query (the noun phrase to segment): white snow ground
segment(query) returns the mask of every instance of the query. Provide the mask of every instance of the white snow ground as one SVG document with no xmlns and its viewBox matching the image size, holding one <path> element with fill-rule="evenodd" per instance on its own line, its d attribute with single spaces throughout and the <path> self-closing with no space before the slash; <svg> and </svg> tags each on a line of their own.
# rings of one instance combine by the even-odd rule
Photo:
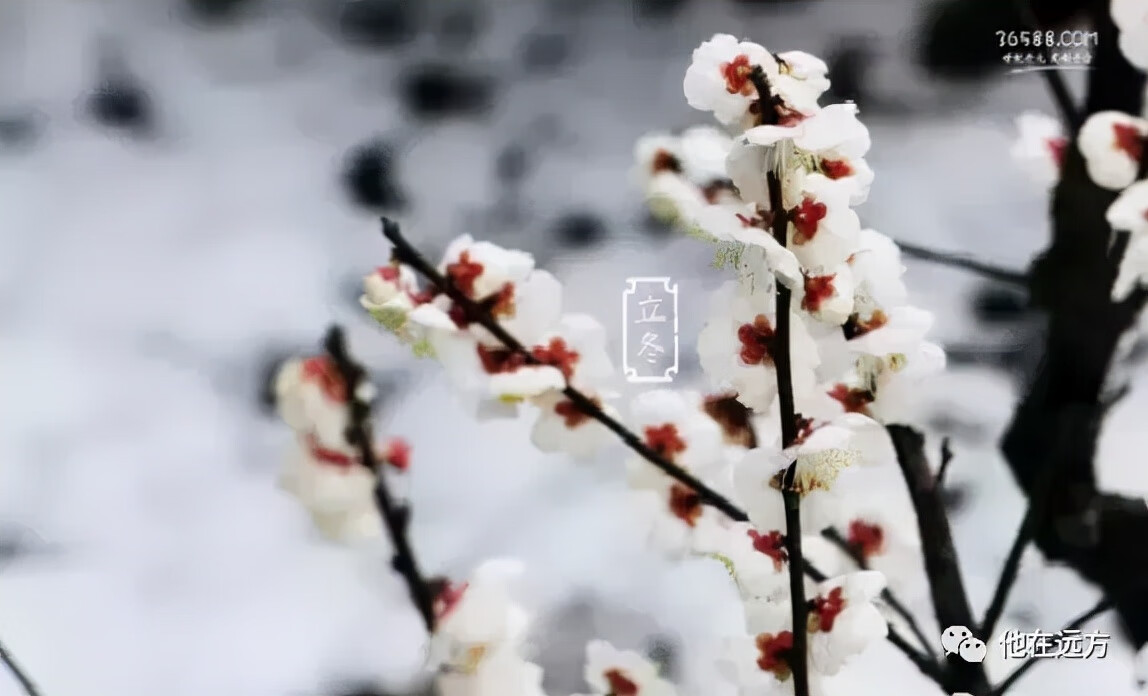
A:
<svg viewBox="0 0 1148 696">
<path fill-rule="evenodd" d="M 582 24 L 579 63 L 558 80 L 515 79 L 486 123 L 414 128 L 388 94 L 387 83 L 408 59 L 348 53 L 286 8 L 282 19 L 211 32 L 191 31 L 165 12 L 166 2 L 7 0 L 0 100 L 37 106 L 46 117 L 39 145 L 28 152 L 0 152 L 0 404 L 0 522 L 36 539 L 41 552 L 0 569 L 0 635 L 48 695 L 279 696 L 320 693 L 333 679 L 374 678 L 398 685 L 418 659 L 417 620 L 379 554 L 333 548 L 316 539 L 302 513 L 274 484 L 288 433 L 253 409 L 258 357 L 271 347 L 311 348 L 331 320 L 350 325 L 353 348 L 374 367 L 412 376 L 407 391 L 387 407 L 388 430 L 413 440 L 416 455 L 414 539 L 428 568 L 458 574 L 489 554 L 516 553 L 532 562 L 531 601 L 544 610 L 591 598 L 599 632 L 636 647 L 645 626 L 656 625 L 682 640 L 687 693 L 719 694 L 707 662 L 728 613 L 719 576 L 709 567 L 666 568 L 626 535 L 618 478 L 609 466 L 581 468 L 533 453 L 518 423 L 476 425 L 464 419 L 430 365 L 411 360 L 352 309 L 345 284 L 385 257 L 375 221 L 347 207 L 334 177 L 344 150 L 377 131 L 407 134 L 402 180 L 416 202 L 404 225 L 434 245 L 466 230 L 490 197 L 493 152 L 536 118 L 561 112 L 561 130 L 524 195 L 529 223 L 513 242 L 540 254 L 570 282 L 569 303 L 618 326 L 617 295 L 627 275 L 672 275 L 683 284 L 683 336 L 697 330 L 705 299 L 696 291 L 720 281 L 697 243 L 655 241 L 630 231 L 640 203 L 626 180 L 632 142 L 641 132 L 699 121 L 684 105 L 679 82 L 691 48 L 716 30 L 732 30 L 782 48 L 821 50 L 836 31 L 872 32 L 891 56 L 904 47 L 909 2 L 827 0 L 771 21 L 744 19 L 704 2 L 671 28 L 634 28 L 623 10 L 608 3 Z M 879 85 L 921 109 L 910 121 L 870 119 L 878 179 L 864 213 L 870 224 L 896 237 L 979 254 L 1019 266 L 1042 241 L 1044 201 L 1004 161 L 1012 113 L 1048 105 L 1037 79 L 1011 78 L 979 98 L 949 94 L 891 59 L 880 64 Z M 964 368 L 932 384 L 936 407 L 980 434 L 960 441 L 951 479 L 973 486 L 972 502 L 954 521 L 966 577 L 977 608 L 984 607 L 1019 515 L 1018 495 L 992 447 L 1015 396 L 1008 379 L 988 370 Z M 161 133 L 150 143 L 109 136 L 77 116 L 75 100 L 91 82 L 90 43 L 100 29 L 118 37 L 160 107 Z M 1129 651 L 1115 642 L 1106 660 L 1041 664 L 1014 689 L 1017 695 L 1133 694 Z M 1020 582 L 1006 625 L 1053 630 L 1095 599 L 1068 571 L 1031 565 Z M 1146 383 L 1113 415 L 1102 447 L 1102 478 L 1112 487 L 1148 493 L 1148 477 L 1128 456 L 1145 448 Z M 967 342 L 979 332 L 963 305 L 972 282 L 959 273 L 913 263 L 908 278 L 921 303 L 939 313 L 938 338 Z M 895 651 L 881 645 L 835 680 L 836 694 L 935 693 Z M 559 252 L 540 232 L 558 210 L 589 205 L 612 216 L 616 241 L 592 253 Z M 532 3 L 506 1 L 474 60 L 509 65 L 516 36 L 542 21 Z M 558 694 L 574 690 L 582 636 L 560 629 L 543 651 Z M 275 50 L 289 43 L 302 58 L 289 68 L 276 67 Z M 16 685 L 0 674 L 0 695 L 17 694 Z M 1106 617 L 1090 627 L 1114 630 Z"/>
</svg>

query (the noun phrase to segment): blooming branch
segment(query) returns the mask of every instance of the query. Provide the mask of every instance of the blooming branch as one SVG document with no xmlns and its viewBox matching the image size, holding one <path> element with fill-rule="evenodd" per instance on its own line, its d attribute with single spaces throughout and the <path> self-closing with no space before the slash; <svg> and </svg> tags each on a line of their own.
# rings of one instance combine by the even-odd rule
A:
<svg viewBox="0 0 1148 696">
<path fill-rule="evenodd" d="M 329 329 L 324 342 L 324 347 L 349 395 L 347 406 L 349 417 L 346 436 L 351 445 L 357 449 L 361 464 L 376 475 L 375 500 L 394 549 L 392 566 L 405 581 L 413 603 L 420 614 L 428 633 L 435 631 L 434 592 L 431 584 L 422 574 L 408 536 L 410 517 L 409 507 L 398 502 L 389 490 L 384 469 L 377 460 L 370 424 L 370 403 L 357 395 L 362 393 L 360 387 L 366 378 L 366 371 L 350 355 L 342 329 L 336 326 Z"/>
</svg>

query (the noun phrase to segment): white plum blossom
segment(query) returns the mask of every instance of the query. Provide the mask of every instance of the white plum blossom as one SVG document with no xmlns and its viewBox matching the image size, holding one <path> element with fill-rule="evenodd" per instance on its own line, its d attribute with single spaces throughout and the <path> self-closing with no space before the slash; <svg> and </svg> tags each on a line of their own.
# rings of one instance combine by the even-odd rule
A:
<svg viewBox="0 0 1148 696">
<path fill-rule="evenodd" d="M 584 677 L 591 690 L 589 696 L 676 696 L 676 690 L 672 684 L 660 676 L 658 667 L 637 652 L 619 650 L 604 640 L 592 640 L 587 644 Z"/>
<path fill-rule="evenodd" d="M 823 60 L 809 53 L 795 50 L 783 52 L 777 55 L 779 73 L 772 85 L 775 93 L 779 95 L 788 106 L 800 113 L 806 115 L 817 113 L 819 97 L 830 88 L 830 81 L 827 76 L 828 66 Z"/>
<path fill-rule="evenodd" d="M 814 173 L 805 176 L 802 182 L 801 198 L 791 213 L 789 243 L 795 254 L 806 268 L 815 269 L 834 267 L 846 261 L 856 251 L 861 228 L 860 221 L 856 213 L 850 206 L 851 191 L 823 174 Z"/>
<path fill-rule="evenodd" d="M 502 648 L 485 655 L 469 672 L 448 671 L 439 675 L 436 680 L 436 693 L 442 696 L 547 696 L 542 688 L 543 672 L 541 667 L 525 660 L 512 650 Z"/>
<path fill-rule="evenodd" d="M 845 262 L 833 268 L 816 272 L 805 272 L 802 282 L 794 296 L 795 303 L 813 318 L 836 327 L 843 324 L 854 314 L 855 286 L 851 266 Z"/>
<path fill-rule="evenodd" d="M 751 107 L 759 96 L 749 77 L 755 68 L 760 68 L 771 83 L 780 75 L 780 68 L 776 59 L 767 49 L 755 43 L 738 41 L 733 35 L 717 34 L 694 50 L 691 63 L 684 76 L 683 89 L 687 102 L 695 109 L 712 112 L 717 120 L 727 126 L 744 122 L 751 114 Z"/>
<path fill-rule="evenodd" d="M 768 211 L 760 211 L 754 203 L 739 207 L 728 205 L 709 205 L 697 214 L 696 222 L 701 229 L 718 240 L 729 241 L 760 248 L 764 256 L 766 269 L 773 274 L 784 284 L 792 288 L 800 287 L 805 279 L 796 255 L 775 239 L 770 228 L 771 220 Z"/>
<path fill-rule="evenodd" d="M 1028 111 L 1017 117 L 1016 124 L 1019 136 L 1012 147 L 1010 153 L 1014 161 L 1023 172 L 1039 185 L 1052 188 L 1059 180 L 1068 144 L 1068 139 L 1059 120 L 1040 112 Z"/>
<path fill-rule="evenodd" d="M 280 487 L 298 500 L 310 514 L 316 527 L 324 537 L 339 542 L 354 542 L 381 537 L 383 528 L 374 497 L 376 475 L 352 457 L 340 451 L 322 448 L 314 441 L 300 437 L 297 450 L 293 453 L 280 477 Z"/>
<path fill-rule="evenodd" d="M 375 320 L 401 338 L 409 342 L 415 342 L 419 338 L 407 320 L 410 312 L 418 305 L 430 299 L 429 295 L 420 291 L 416 273 L 407 266 L 393 262 L 385 266 L 381 266 L 363 278 L 364 293 L 360 298 L 360 305 L 368 311 Z"/>
<path fill-rule="evenodd" d="M 1144 156 L 1144 139 L 1148 134 L 1148 120 L 1137 118 L 1118 111 L 1104 111 L 1092 114 L 1081 127 L 1077 140 L 1078 146 L 1085 159 L 1087 170 L 1092 180 L 1099 186 L 1112 190 L 1121 190 L 1133 183 L 1136 179 L 1141 160 Z"/>
<path fill-rule="evenodd" d="M 847 661 L 861 653 L 873 643 L 884 639 L 888 632 L 888 625 L 873 602 L 885 588 L 886 580 L 881 572 L 871 570 L 856 572 L 827 580 L 819 585 L 817 593 L 812 599 L 812 608 L 809 615 L 810 655 L 812 666 L 820 672 L 829 675 L 837 674 Z"/>
<path fill-rule="evenodd" d="M 431 664 L 454 672 L 473 673 L 487 657 L 506 649 L 517 649 L 525 638 L 530 621 L 529 613 L 512 598 L 512 590 L 525 574 L 525 566 L 517 559 L 499 558 L 485 561 L 473 573 L 469 582 L 458 585 L 446 584 L 434 599 L 435 630 L 431 640 L 429 656 Z"/>
<path fill-rule="evenodd" d="M 788 589 L 788 555 L 785 545 L 785 534 L 779 530 L 760 531 L 750 523 L 709 524 L 699 529 L 693 540 L 693 552 L 719 560 L 725 566 L 744 600 L 780 598 Z"/>
<path fill-rule="evenodd" d="M 288 360 L 279 368 L 274 381 L 274 390 L 278 414 L 293 429 L 311 434 L 325 447 L 336 448 L 345 446 L 345 434 L 349 422 L 348 401 L 350 396 L 347 387 L 332 360 L 326 356 L 315 356 L 310 358 Z M 364 382 L 360 387 L 359 398 L 370 399 L 373 395 L 373 387 Z"/>
<path fill-rule="evenodd" d="M 1114 230 L 1129 233 L 1129 243 L 1121 260 L 1117 278 L 1114 284 L 1112 295 L 1114 301 L 1122 301 L 1128 297 L 1137 285 L 1142 285 L 1148 274 L 1148 179 L 1131 185 L 1122 192 L 1107 210 L 1106 219 Z"/>
<path fill-rule="evenodd" d="M 1148 6 L 1141 0 L 1111 0 L 1110 11 L 1114 23 L 1120 31 L 1119 46 L 1129 63 L 1143 71 L 1148 71 Z"/>
<path fill-rule="evenodd" d="M 786 470 L 794 463 L 793 487 L 801 496 L 802 529 L 808 533 L 815 533 L 839 523 L 842 510 L 840 499 L 843 494 L 838 484 L 838 478 L 850 468 L 861 466 L 880 466 L 895 461 L 895 453 L 887 434 L 880 424 L 861 414 L 847 413 L 819 424 L 808 418 L 800 418 L 797 441 L 785 450 L 767 443 L 747 452 L 734 467 L 733 478 L 738 495 L 753 523 L 760 529 L 785 529 L 785 519 L 782 492 Z"/>
<path fill-rule="evenodd" d="M 560 391 L 550 391 L 531 400 L 540 410 L 531 432 L 532 443 L 542 452 L 561 452 L 579 458 L 591 457 L 613 441 L 614 436 L 606 427 L 586 413 Z M 610 417 L 616 419 L 619 415 L 615 409 L 599 397 L 589 395 L 590 400 Z"/>
</svg>

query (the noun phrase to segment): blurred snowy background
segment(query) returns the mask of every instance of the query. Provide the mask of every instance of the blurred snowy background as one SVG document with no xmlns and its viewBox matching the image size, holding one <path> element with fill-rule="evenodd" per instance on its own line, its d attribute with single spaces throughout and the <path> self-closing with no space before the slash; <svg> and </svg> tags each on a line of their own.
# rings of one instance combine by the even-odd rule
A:
<svg viewBox="0 0 1148 696">
<path fill-rule="evenodd" d="M 376 328 L 357 306 L 360 277 L 387 258 L 376 215 L 387 211 L 432 255 L 463 231 L 531 251 L 567 282 L 570 308 L 596 313 L 620 338 L 619 294 L 628 275 L 670 275 L 682 286 L 683 382 L 698 377 L 691 338 L 701 326 L 707 291 L 721 281 L 706 247 L 651 225 L 629 177 L 632 142 L 645 131 L 706 122 L 684 104 L 680 82 L 692 48 L 718 30 L 750 37 L 776 50 L 801 48 L 831 59 L 836 97 L 857 99 L 874 138 L 870 161 L 878 176 L 862 219 L 895 238 L 976 255 L 1021 270 L 1046 237 L 1046 195 L 1020 176 L 1006 157 L 1017 112 L 1051 107 L 1037 76 L 945 81 L 918 66 L 929 3 L 910 0 L 485 0 L 0 0 L 0 635 L 48 695 L 342 696 L 363 685 L 399 694 L 418 658 L 418 620 L 380 549 L 344 550 L 318 540 L 301 508 L 275 486 L 290 435 L 271 413 L 264 390 L 267 375 L 284 355 L 315 350 L 327 324 L 340 321 L 384 388 L 383 429 L 414 443 L 414 542 L 430 570 L 460 576 L 489 554 L 517 554 L 533 564 L 528 591 L 541 616 L 539 651 L 552 694 L 578 691 L 582 643 L 592 634 L 665 655 L 689 694 L 722 694 L 706 661 L 730 615 L 720 572 L 710 565 L 666 567 L 627 534 L 618 466 L 580 467 L 532 451 L 523 423 L 475 424 L 466 419 L 430 364 L 417 361 Z M 986 603 L 1021 512 L 1019 495 L 994 449 L 1040 335 L 1021 298 L 955 271 L 909 261 L 908 281 L 920 304 L 938 313 L 937 338 L 949 348 L 952 370 L 931 384 L 922 420 L 931 436 L 955 438 L 950 497 L 964 572 L 978 612 Z M 1028 564 L 1001 627 L 1054 630 L 1097 599 L 1070 571 Z M 1116 640 L 1103 661 L 1047 661 L 1014 687 L 1018 695 L 1133 694 L 1130 651 Z M 1133 457 L 1144 448 L 1148 383 L 1120 406 L 1104 435 L 1100 469 L 1103 486 L 1144 494 L 1148 479 Z M 936 693 L 899 654 L 882 644 L 835 680 L 836 694 Z M 984 54 L 986 36 L 970 35 L 956 53 Z M 0 695 L 18 694 L 16 684 L 0 673 Z M 998 679 L 1012 667 L 997 660 L 989 668 Z M 1115 632 L 1109 616 L 1088 627 Z"/>
</svg>

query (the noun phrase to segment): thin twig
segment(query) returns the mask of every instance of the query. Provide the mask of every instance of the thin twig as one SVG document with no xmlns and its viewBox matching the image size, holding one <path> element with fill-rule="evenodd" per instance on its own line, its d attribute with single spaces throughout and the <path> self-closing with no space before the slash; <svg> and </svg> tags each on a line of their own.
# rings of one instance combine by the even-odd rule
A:
<svg viewBox="0 0 1148 696">
<path fill-rule="evenodd" d="M 1027 289 L 1029 280 L 1027 273 L 979 261 L 957 253 L 941 251 L 905 242 L 897 239 L 896 243 L 903 253 L 909 257 L 959 269 L 970 271 L 988 279 Z"/>
<path fill-rule="evenodd" d="M 938 655 L 933 647 L 933 642 L 924 633 L 912 612 L 887 588 L 881 592 L 881 599 L 897 614 L 903 619 L 918 642 L 925 654 L 920 656 L 929 660 L 936 665 L 940 664 Z M 870 565 L 861 552 L 834 528 L 830 528 L 822 531 L 822 536 L 846 553 L 860 569 L 868 570 Z"/>
<path fill-rule="evenodd" d="M 422 574 L 408 536 L 410 516 L 409 508 L 395 500 L 387 486 L 386 473 L 376 457 L 370 423 L 370 404 L 359 396 L 360 387 L 366 378 L 366 371 L 350 356 L 342 329 L 336 325 L 329 329 L 324 342 L 324 347 L 339 373 L 346 387 L 350 414 L 347 439 L 357 449 L 361 463 L 376 474 L 375 500 L 394 548 L 393 568 L 403 577 L 413 602 L 429 634 L 435 629 L 434 592 L 429 582 Z"/>
<path fill-rule="evenodd" d="M 1055 462 L 1048 462 L 1042 470 L 1027 504 L 1026 511 L 1004 564 L 993 595 L 978 632 L 982 639 L 988 642 L 1004 610 L 1010 591 L 1018 576 L 1024 550 L 1035 537 L 1046 516 L 1049 500 L 1059 473 Z M 1064 428 L 1057 434 L 1062 442 L 1067 436 L 1068 428 Z"/>
<path fill-rule="evenodd" d="M 1076 132 L 1081 124 L 1081 114 L 1060 72 L 1056 70 L 1039 70 L 1045 81 L 1059 112 L 1067 133 L 1071 134 Z M 1031 7 L 1030 0 L 1014 0 L 1014 5 L 1023 23 L 1029 30 L 1038 31 L 1040 27 Z M 1050 54 L 1047 46 L 1040 50 L 1047 60 Z"/>
<path fill-rule="evenodd" d="M 399 225 L 388 219 L 382 218 L 383 235 L 392 243 L 394 258 L 423 276 L 435 287 L 452 299 L 470 319 L 484 328 L 508 349 L 520 355 L 526 364 L 540 364 L 530 352 L 501 326 L 489 313 L 459 290 L 413 247 L 403 236 Z M 618 436 L 625 445 L 665 473 L 694 491 L 701 502 L 721 511 L 735 521 L 749 521 L 748 515 L 733 503 L 708 487 L 672 462 L 666 460 L 644 444 L 638 436 L 604 412 L 594 400 L 571 386 L 563 390 L 564 395 L 582 413 L 602 424 Z M 890 626 L 888 640 L 920 667 L 919 657 L 904 639 Z M 818 582 L 826 580 L 827 576 L 812 565 L 806 558 L 800 565 L 807 576 Z M 941 679 L 936 669 L 930 672 L 922 668 L 923 672 L 939 683 Z"/>
<path fill-rule="evenodd" d="M 40 692 L 30 678 L 24 671 L 4 644 L 0 641 L 0 662 L 2 662 L 20 685 L 24 692 L 29 696 L 40 696 Z"/>
<path fill-rule="evenodd" d="M 1113 607 L 1113 603 L 1109 598 L 1104 598 L 1091 609 L 1072 620 L 1062 628 L 1061 632 L 1080 629 L 1089 621 Z M 991 696 L 1001 696 L 1018 680 L 1042 658 L 1038 656 L 1032 656 L 1013 672 L 998 686 L 992 691 Z"/>
<path fill-rule="evenodd" d="M 924 436 L 919 432 L 904 425 L 890 425 L 885 427 L 891 437 L 916 515 L 926 574 L 928 578 L 931 599 L 938 623 L 943 628 L 962 625 L 972 631 L 975 625 L 967 593 L 964 586 L 949 522 L 924 450 Z M 943 686 L 951 692 L 966 692 L 981 695 L 989 691 L 988 679 L 983 664 L 968 662 L 956 656 L 950 656 L 945 663 Z"/>
<path fill-rule="evenodd" d="M 954 458 L 954 454 L 951 448 L 951 439 L 948 437 L 944 437 L 941 443 L 941 453 L 940 464 L 935 479 L 934 486 L 939 490 L 943 490 L 944 480 L 950 464 Z"/>
</svg>

